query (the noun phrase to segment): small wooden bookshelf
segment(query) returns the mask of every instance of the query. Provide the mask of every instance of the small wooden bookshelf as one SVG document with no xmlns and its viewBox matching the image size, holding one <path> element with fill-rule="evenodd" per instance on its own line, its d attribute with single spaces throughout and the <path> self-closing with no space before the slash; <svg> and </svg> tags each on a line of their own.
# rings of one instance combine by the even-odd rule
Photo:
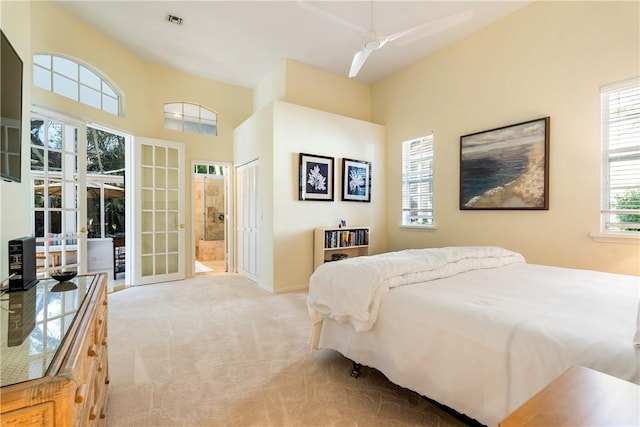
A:
<svg viewBox="0 0 640 427">
<path fill-rule="evenodd" d="M 316 228 L 314 232 L 314 270 L 326 262 L 333 261 L 334 255 L 345 255 L 349 257 L 369 255 L 369 227 L 336 227 L 334 228 Z"/>
</svg>

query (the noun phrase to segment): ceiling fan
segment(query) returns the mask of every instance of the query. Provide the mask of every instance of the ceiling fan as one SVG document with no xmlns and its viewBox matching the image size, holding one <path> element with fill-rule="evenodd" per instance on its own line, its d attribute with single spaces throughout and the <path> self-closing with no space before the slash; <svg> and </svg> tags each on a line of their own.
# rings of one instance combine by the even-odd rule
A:
<svg viewBox="0 0 640 427">
<path fill-rule="evenodd" d="M 398 45 L 406 44 L 429 36 L 453 27 L 471 19 L 473 15 L 472 11 L 468 10 L 424 23 L 402 31 L 386 36 L 382 36 L 378 35 L 374 28 L 373 0 L 370 0 L 370 30 L 365 32 L 367 40 L 359 51 L 354 55 L 349 72 L 349 77 L 352 78 L 357 75 L 371 53 L 382 48 L 388 43 L 392 43 Z M 344 25 L 357 29 L 362 33 L 362 29 L 347 21 L 339 17 L 310 4 L 299 0 L 297 4 Z"/>
</svg>

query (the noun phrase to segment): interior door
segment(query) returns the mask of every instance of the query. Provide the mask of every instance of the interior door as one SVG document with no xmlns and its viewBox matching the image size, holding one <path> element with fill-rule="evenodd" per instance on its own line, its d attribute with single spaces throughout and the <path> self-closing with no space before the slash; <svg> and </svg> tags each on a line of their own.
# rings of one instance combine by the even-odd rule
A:
<svg viewBox="0 0 640 427">
<path fill-rule="evenodd" d="M 134 285 L 184 279 L 185 273 L 184 251 L 185 247 L 184 222 L 184 145 L 180 143 L 139 137 L 135 139 L 133 160 L 135 172 L 133 178 L 135 212 L 133 250 L 135 261 L 132 266 L 133 281 Z"/>
<path fill-rule="evenodd" d="M 238 272 L 244 274 L 253 280 L 257 280 L 258 272 L 258 253 L 257 249 L 258 239 L 258 193 L 257 189 L 258 169 L 258 159 L 247 164 L 240 166 L 236 169 L 236 177 L 237 203 L 236 216 L 237 220 L 236 259 Z"/>
<path fill-rule="evenodd" d="M 31 155 L 32 213 L 33 234 L 36 238 L 37 273 L 39 278 L 48 277 L 53 270 L 77 270 L 80 274 L 87 273 L 86 238 L 86 133 L 84 125 L 65 118 L 61 118 L 50 112 L 33 111 L 30 125 L 31 133 L 30 151 Z"/>
</svg>

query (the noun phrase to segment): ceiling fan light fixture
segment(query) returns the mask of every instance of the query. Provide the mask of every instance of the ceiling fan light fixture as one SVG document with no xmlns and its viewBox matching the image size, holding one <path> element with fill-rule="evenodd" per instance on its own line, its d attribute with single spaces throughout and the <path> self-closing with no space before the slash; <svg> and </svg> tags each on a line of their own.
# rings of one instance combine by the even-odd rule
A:
<svg viewBox="0 0 640 427">
<path fill-rule="evenodd" d="M 364 44 L 364 48 L 366 49 L 373 50 L 380 48 L 382 46 L 382 42 L 378 40 L 369 40 Z"/>
</svg>

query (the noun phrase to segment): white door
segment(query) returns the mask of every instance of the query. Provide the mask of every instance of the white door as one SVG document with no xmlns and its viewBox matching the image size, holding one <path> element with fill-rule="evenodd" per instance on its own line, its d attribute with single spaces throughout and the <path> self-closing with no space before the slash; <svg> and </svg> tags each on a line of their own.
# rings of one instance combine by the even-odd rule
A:
<svg viewBox="0 0 640 427">
<path fill-rule="evenodd" d="M 185 247 L 184 224 L 184 167 L 184 145 L 180 143 L 139 137 L 135 139 L 133 162 L 135 171 L 133 179 L 135 215 L 134 236 L 132 248 L 135 260 L 132 267 L 133 285 L 185 279 L 184 251 Z"/>
<path fill-rule="evenodd" d="M 76 270 L 81 274 L 86 273 L 87 260 L 86 251 L 86 131 L 83 123 L 76 123 L 66 118 L 60 118 L 49 112 L 32 111 L 30 151 L 31 155 L 32 211 L 31 210 L 33 234 L 36 238 L 37 273 L 39 278 L 48 277 L 52 270 L 62 269 Z"/>
<path fill-rule="evenodd" d="M 236 255 L 237 266 L 238 272 L 244 274 L 254 280 L 257 280 L 258 272 L 258 254 L 257 250 L 258 236 L 258 194 L 257 190 L 258 168 L 258 159 L 247 164 L 240 166 L 236 169 L 236 173 L 237 207 L 236 212 L 237 224 Z"/>
</svg>

